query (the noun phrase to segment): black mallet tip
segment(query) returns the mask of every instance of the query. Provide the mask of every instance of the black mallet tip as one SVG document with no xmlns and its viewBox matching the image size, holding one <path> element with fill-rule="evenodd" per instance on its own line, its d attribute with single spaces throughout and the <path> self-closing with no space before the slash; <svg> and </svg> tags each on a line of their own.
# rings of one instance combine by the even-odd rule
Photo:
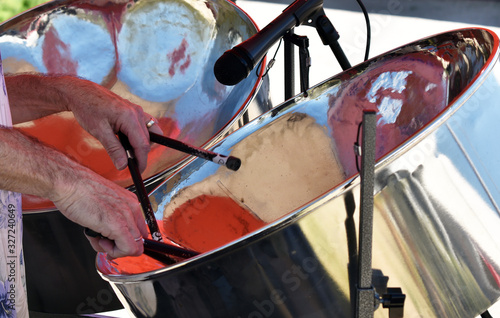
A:
<svg viewBox="0 0 500 318">
<path fill-rule="evenodd" d="M 226 162 L 226 167 L 234 171 L 236 171 L 240 168 L 241 164 L 241 160 L 238 158 L 231 156 L 229 156 Z"/>
</svg>

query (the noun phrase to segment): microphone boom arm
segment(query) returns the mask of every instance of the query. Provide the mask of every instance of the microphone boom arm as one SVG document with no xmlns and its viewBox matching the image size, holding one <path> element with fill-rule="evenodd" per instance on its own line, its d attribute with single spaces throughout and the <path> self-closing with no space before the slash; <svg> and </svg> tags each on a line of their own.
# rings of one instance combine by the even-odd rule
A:
<svg viewBox="0 0 500 318">
<path fill-rule="evenodd" d="M 235 85 L 247 77 L 253 69 L 257 66 L 267 53 L 271 46 L 273 45 L 287 33 L 292 33 L 294 27 L 305 24 L 316 28 L 324 44 L 329 44 L 333 52 L 344 70 L 351 67 L 337 41 L 339 36 L 335 29 L 326 16 L 323 7 L 323 0 L 296 0 L 285 9 L 280 15 L 258 32 L 248 39 L 235 46 L 230 50 L 226 51 L 216 62 L 214 66 L 214 72 L 216 77 L 219 82 L 225 85 Z"/>
<path fill-rule="evenodd" d="M 323 8 L 314 16 L 315 17 L 305 24 L 314 27 L 317 31 L 324 45 L 329 45 L 333 53 L 337 59 L 342 69 L 345 70 L 349 69 L 351 67 L 350 63 L 344 53 L 338 42 L 338 40 L 340 37 L 338 33 L 333 25 L 326 15 Z"/>
<path fill-rule="evenodd" d="M 239 47 L 247 51 L 249 53 L 253 53 L 253 63 L 250 65 L 252 70 L 256 66 L 265 55 L 270 47 L 286 34 L 290 30 L 297 26 L 299 26 L 311 19 L 316 15 L 318 11 L 324 12 L 322 8 L 323 4 L 323 0 L 296 0 L 291 4 L 276 18 L 256 34 L 240 44 Z M 266 41 L 261 41 L 262 37 L 268 40 Z M 248 46 L 252 48 L 247 50 Z"/>
</svg>

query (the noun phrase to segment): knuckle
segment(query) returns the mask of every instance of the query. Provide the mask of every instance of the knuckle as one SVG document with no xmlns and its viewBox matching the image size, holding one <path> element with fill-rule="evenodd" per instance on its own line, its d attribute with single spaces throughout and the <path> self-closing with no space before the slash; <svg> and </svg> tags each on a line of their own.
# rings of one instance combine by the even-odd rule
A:
<svg viewBox="0 0 500 318">
<path fill-rule="evenodd" d="M 144 153 L 148 153 L 151 149 L 151 146 L 149 142 L 145 142 L 147 143 L 142 143 L 140 146 L 140 151 Z"/>
</svg>

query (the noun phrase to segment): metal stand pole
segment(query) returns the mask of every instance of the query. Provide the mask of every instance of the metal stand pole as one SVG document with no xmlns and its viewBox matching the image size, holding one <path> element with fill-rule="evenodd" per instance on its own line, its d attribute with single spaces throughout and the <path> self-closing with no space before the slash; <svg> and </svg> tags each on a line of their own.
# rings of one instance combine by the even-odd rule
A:
<svg viewBox="0 0 500 318">
<path fill-rule="evenodd" d="M 368 318 L 373 317 L 376 304 L 375 292 L 372 283 L 372 247 L 373 225 L 373 202 L 374 180 L 376 125 L 376 111 L 364 111 L 363 117 L 362 136 L 361 171 L 361 194 L 359 238 L 358 273 L 358 283 L 356 299 L 356 318 Z"/>
<path fill-rule="evenodd" d="M 309 87 L 309 79 L 310 57 L 308 48 L 309 46 L 309 39 L 305 36 L 300 36 L 293 33 L 293 30 L 292 30 L 283 37 L 285 45 L 285 99 L 289 99 L 295 95 L 295 56 L 294 45 L 299 48 L 300 74 L 300 85 L 301 93 L 307 94 L 307 90 Z"/>
<path fill-rule="evenodd" d="M 285 101 L 295 96 L 295 51 L 294 45 L 290 39 L 286 35 L 283 39 L 284 41 L 284 63 L 285 97 Z M 287 34 L 290 36 L 294 35 L 294 30 L 291 28 Z"/>
<path fill-rule="evenodd" d="M 400 318 L 404 317 L 404 310 L 405 294 L 403 294 L 401 288 L 387 288 L 385 294 L 381 297 L 377 294 L 373 285 L 372 253 L 373 247 L 373 223 L 374 191 L 375 169 L 376 135 L 376 111 L 370 110 L 365 110 L 363 114 L 362 131 L 361 162 L 361 167 L 360 176 L 361 180 L 360 203 L 359 247 L 357 263 L 357 283 L 355 295 L 355 308 L 354 313 L 356 318 L 370 318 L 374 317 L 374 313 L 380 304 L 385 308 L 389 308 L 389 318 Z"/>
<path fill-rule="evenodd" d="M 329 45 L 331 49 L 338 61 L 343 70 L 351 68 L 350 62 L 348 60 L 338 42 L 339 37 L 340 37 L 333 25 L 324 12 L 323 8 L 315 21 L 315 27 L 324 45 Z"/>
</svg>

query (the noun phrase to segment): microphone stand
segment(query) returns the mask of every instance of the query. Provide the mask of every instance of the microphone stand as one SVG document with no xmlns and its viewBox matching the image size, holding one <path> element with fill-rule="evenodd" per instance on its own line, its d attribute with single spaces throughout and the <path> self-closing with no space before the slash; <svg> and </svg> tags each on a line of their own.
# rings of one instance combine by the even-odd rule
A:
<svg viewBox="0 0 500 318">
<path fill-rule="evenodd" d="M 338 42 L 338 40 L 340 37 L 338 33 L 331 22 L 326 15 L 322 8 L 317 16 L 317 17 L 313 22 L 316 29 L 324 45 L 329 45 L 333 53 L 337 59 L 341 67 L 344 71 L 352 67 L 351 66 L 348 60 Z"/>
<path fill-rule="evenodd" d="M 288 31 L 288 36 L 284 36 L 284 79 L 285 101 L 295 96 L 295 56 L 294 45 L 289 39 L 294 33 L 293 28 Z"/>
<path fill-rule="evenodd" d="M 294 96 L 295 79 L 294 60 L 295 58 L 294 45 L 299 46 L 300 75 L 300 85 L 302 93 L 306 94 L 306 91 L 309 87 L 309 69 L 311 65 L 308 47 L 309 47 L 309 41 L 307 36 L 300 36 L 293 33 L 292 29 L 283 37 L 285 45 L 285 99 L 288 99 Z"/>
<path fill-rule="evenodd" d="M 323 8 L 323 0 L 297 0 L 283 11 L 291 10 L 297 21 L 296 26 L 305 25 L 316 28 L 317 32 L 321 39 L 323 44 L 330 46 L 333 53 L 343 70 L 348 70 L 351 66 L 341 47 L 337 41 L 340 37 L 333 25 L 326 15 Z M 306 37 L 301 37 L 294 34 L 293 26 L 283 35 L 285 51 L 284 55 L 285 65 L 285 100 L 294 96 L 295 76 L 295 60 L 294 45 L 298 45 L 300 50 L 301 70 L 301 89 L 304 93 L 309 87 L 308 74 L 310 63 L 309 54 L 307 50 L 308 45 L 308 41 Z"/>
</svg>

